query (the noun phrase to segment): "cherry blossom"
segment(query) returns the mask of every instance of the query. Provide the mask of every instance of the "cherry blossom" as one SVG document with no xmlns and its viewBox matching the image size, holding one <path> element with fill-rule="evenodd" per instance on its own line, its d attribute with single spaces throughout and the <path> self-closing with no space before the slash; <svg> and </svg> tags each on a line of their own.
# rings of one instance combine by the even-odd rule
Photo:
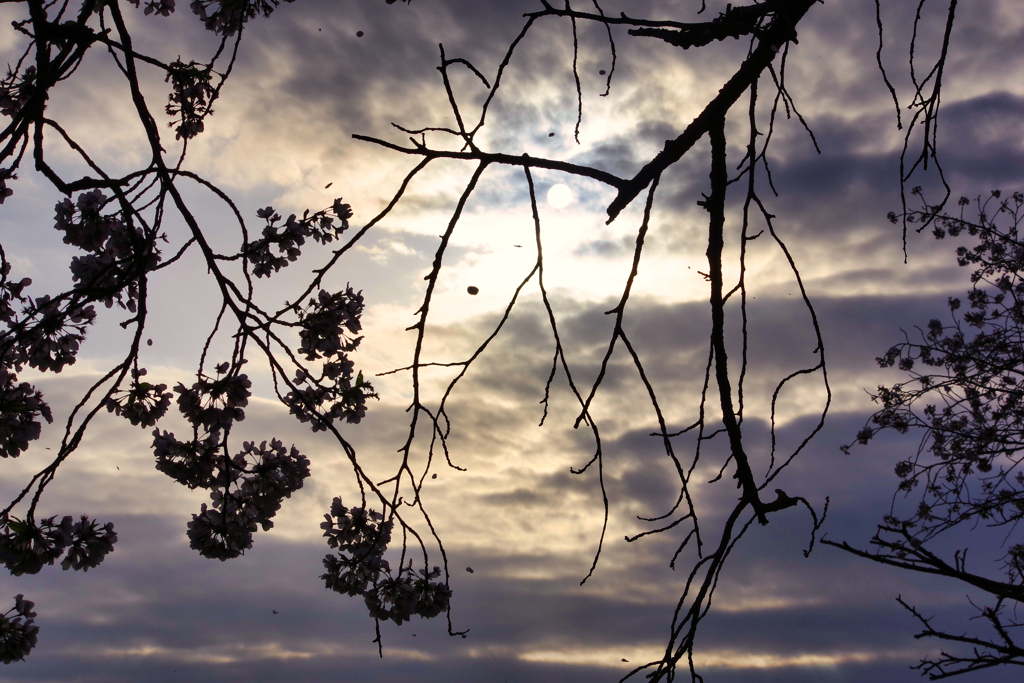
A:
<svg viewBox="0 0 1024 683">
<path fill-rule="evenodd" d="M 0 457 L 16 457 L 29 448 L 29 441 L 38 439 L 41 433 L 41 423 L 38 418 L 42 417 L 50 424 L 53 420 L 50 408 L 43 400 L 42 393 L 29 383 L 25 382 L 18 383 L 16 374 L 6 369 L 0 367 Z"/>
<path fill-rule="evenodd" d="M 61 563 L 62 568 L 86 571 L 99 565 L 106 555 L 113 551 L 113 545 L 117 540 L 117 535 L 113 529 L 113 524 L 109 522 L 101 526 L 98 521 L 90 521 L 86 515 L 82 515 L 80 520 L 71 527 L 71 540 L 64 559 Z"/>
<path fill-rule="evenodd" d="M 251 383 L 246 374 L 236 374 L 213 379 L 203 376 L 189 388 L 180 383 L 173 390 L 179 394 L 177 401 L 180 411 L 195 427 L 202 427 L 209 431 L 228 428 L 235 421 L 244 420 L 243 408 L 247 406 Z"/>
<path fill-rule="evenodd" d="M 349 509 L 343 505 L 340 497 L 336 497 L 321 527 L 330 547 L 339 552 L 325 556 L 323 563 L 327 571 L 321 576 L 327 589 L 351 596 L 362 596 L 371 616 L 379 620 L 390 620 L 400 625 L 415 615 L 430 619 L 447 610 L 452 593 L 447 585 L 433 580 L 440 576 L 441 570 L 437 566 L 430 570 L 414 571 L 411 562 L 393 575 L 389 562 L 383 557 L 391 538 L 392 522 L 383 520 L 382 514 L 361 507 Z"/>
<path fill-rule="evenodd" d="M 152 427 L 168 410 L 172 394 L 166 391 L 166 384 L 153 384 L 140 380 L 148 373 L 144 368 L 132 371 L 133 377 L 131 387 L 127 390 L 117 392 L 108 399 L 105 404 L 107 410 L 117 415 L 126 417 L 133 426 Z"/>
<path fill-rule="evenodd" d="M 215 95 L 215 90 L 211 84 L 212 73 L 210 68 L 193 61 L 186 64 L 179 59 L 173 62 L 165 80 L 173 85 L 165 110 L 168 115 L 177 118 L 168 125 L 176 127 L 176 139 L 190 139 L 204 131 L 204 117 L 213 112 L 210 108 Z M 160 13 L 169 6 L 173 12 L 174 0 L 159 0 L 160 8 L 153 11 Z M 151 9 L 158 2 L 149 2 L 146 13 L 150 13 Z"/>
<path fill-rule="evenodd" d="M 39 628 L 33 623 L 37 613 L 33 611 L 34 602 L 25 600 L 23 594 L 17 594 L 15 598 L 15 607 L 0 615 L 0 661 L 7 665 L 15 661 L 23 661 L 24 657 L 28 655 L 37 643 L 37 635 Z"/>
<path fill-rule="evenodd" d="M 38 573 L 46 564 L 52 565 L 61 555 L 65 547 L 73 540 L 73 517 L 65 516 L 59 524 L 55 522 L 56 517 L 52 517 L 36 522 L 30 519 L 4 518 L 0 520 L 0 559 L 13 575 L 32 574 Z"/>
<path fill-rule="evenodd" d="M 257 211 L 257 216 L 266 221 L 261 238 L 250 242 L 242 254 L 253 266 L 253 273 L 258 277 L 268 277 L 295 261 L 301 254 L 301 247 L 308 237 L 321 244 L 327 244 L 338 238 L 349 226 L 348 220 L 352 215 L 351 207 L 337 198 L 330 209 L 311 214 L 307 209 L 300 220 L 292 213 L 281 227 L 276 224 L 282 219 L 271 206 Z"/>
<path fill-rule="evenodd" d="M 156 429 L 153 433 L 154 437 L 153 446 L 157 462 L 155 468 L 191 489 L 210 487 L 213 482 L 218 448 L 220 444 L 218 430 L 205 439 L 183 442 L 176 439 L 173 433 Z"/>
</svg>

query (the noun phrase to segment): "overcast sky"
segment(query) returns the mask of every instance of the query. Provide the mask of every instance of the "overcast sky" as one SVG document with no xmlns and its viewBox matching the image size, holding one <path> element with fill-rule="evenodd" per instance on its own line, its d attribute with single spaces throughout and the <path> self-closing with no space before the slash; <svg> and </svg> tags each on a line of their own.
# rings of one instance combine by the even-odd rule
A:
<svg viewBox="0 0 1024 683">
<path fill-rule="evenodd" d="M 554 382 L 548 420 L 538 429 L 554 344 L 535 282 L 525 288 L 507 326 L 450 398 L 451 459 L 466 472 L 435 465 L 424 495 L 452 568 L 453 624 L 469 636 L 450 638 L 442 619 L 381 626 L 384 659 L 377 658 L 373 623 L 361 601 L 323 590 L 321 522 L 333 496 L 354 494 L 352 473 L 336 444 L 296 423 L 265 389 L 266 369 L 251 368 L 258 389 L 238 436 L 296 443 L 312 460 L 312 476 L 243 557 L 221 564 L 190 551 L 184 527 L 207 496 L 184 489 L 154 469 L 150 435 L 105 412 L 61 471 L 40 508 L 47 515 L 85 513 L 115 524 L 120 541 L 102 566 L 83 575 L 49 567 L 36 576 L 0 578 L 0 597 L 23 593 L 38 604 L 39 644 L 28 659 L 0 670 L 2 681 L 614 681 L 635 665 L 659 657 L 692 556 L 668 566 L 682 535 L 665 534 L 626 544 L 622 537 L 650 528 L 636 518 L 666 512 L 677 494 L 647 397 L 627 355 L 617 352 L 593 411 L 601 429 L 610 514 L 602 561 L 583 587 L 600 536 L 603 505 L 594 473 L 570 475 L 594 454 L 589 431 L 571 429 L 578 407 L 561 373 Z M 824 428 L 776 484 L 820 507 L 830 496 L 827 537 L 864 546 L 893 500 L 895 464 L 915 440 L 887 438 L 841 455 L 873 408 L 864 390 L 901 379 L 873 362 L 906 331 L 944 314 L 946 297 L 967 291 L 969 273 L 955 264 L 955 244 L 910 233 L 905 264 L 900 230 L 884 217 L 899 206 L 899 149 L 894 106 L 875 63 L 877 37 L 872 0 L 827 0 L 809 11 L 789 56 L 785 81 L 821 152 L 796 120 L 778 114 L 769 156 L 776 196 L 760 191 L 799 267 L 821 322 L 834 401 Z M 254 228 L 257 208 L 272 204 L 282 214 L 326 207 L 339 195 L 352 204 L 358 227 L 384 207 L 416 160 L 351 138 L 360 133 L 408 144 L 392 122 L 411 128 L 454 125 L 437 67 L 439 43 L 491 79 L 535 0 L 421 0 L 389 6 L 382 0 L 298 0 L 247 26 L 235 71 L 185 164 L 228 192 Z M 894 600 L 898 595 L 958 633 L 973 613 L 964 586 L 876 566 L 825 546 L 803 559 L 812 521 L 795 508 L 752 530 L 733 554 L 697 642 L 695 662 L 707 682 L 918 681 L 909 666 L 941 646 L 912 639 L 916 625 Z M 518 48 L 479 141 L 483 149 L 567 160 L 629 177 L 685 127 L 734 70 L 747 47 L 740 40 L 689 51 L 613 28 L 618 58 L 609 96 L 601 97 L 612 58 L 603 26 L 580 24 L 578 57 L 584 108 L 578 145 L 571 26 L 552 17 L 537 25 Z M 706 139 L 663 176 L 625 326 L 659 392 L 670 430 L 693 422 L 707 355 L 706 214 L 695 203 L 709 189 Z M 1024 187 L 1024 17 L 1013 0 L 983 0 L 962 9 L 952 36 L 938 141 L 955 197 Z M 612 328 L 609 316 L 629 271 L 643 196 L 609 226 L 604 212 L 615 192 L 595 181 L 537 170 L 548 284 L 565 348 L 583 386 L 592 382 Z M 350 283 L 366 296 L 365 340 L 354 361 L 369 376 L 409 364 L 424 276 L 472 165 L 437 161 L 415 180 L 396 212 L 366 236 L 327 279 L 331 289 Z M 522 170 L 493 167 L 485 173 L 447 252 L 428 329 L 427 361 L 462 361 L 488 334 L 536 258 L 527 189 Z M 765 470 L 771 391 L 787 373 L 815 363 L 813 330 L 781 251 L 764 236 L 749 244 L 750 340 L 745 439 Z M 114 173 L 138 168 L 145 151 L 125 83 L 98 48 L 74 77 L 54 90 L 48 111 Z M 145 366 L 163 382 L 188 381 L 217 306 L 198 257 L 154 277 Z M 34 278 L 34 295 L 69 285 L 69 252 L 52 226 L 51 207 L 60 197 L 26 167 L 0 213 L 0 236 L 18 275 Z M 375 377 L 381 396 L 361 424 L 344 429 L 368 471 L 388 477 L 407 431 L 408 376 Z M 126 341 L 116 313 L 104 311 L 77 364 L 60 375 L 35 377 L 59 423 Z M 206 60 L 215 44 L 183 2 L 174 16 L 158 17 L 127 7 L 137 49 L 162 59 Z M 795 383 L 779 397 L 779 448 L 793 448 L 813 426 L 824 396 L 817 376 Z M 907 31 L 915 2 L 887 3 L 885 61 L 903 104 L 908 104 Z M 604 1 L 605 13 L 695 22 L 699 1 Z M 12 497 L 60 439 L 54 429 L 19 460 L 6 462 L 0 493 Z M 731 508 L 737 492 L 727 477 L 695 493 L 703 525 L 714 530 Z M 286 300 L 325 255 L 313 249 L 259 292 L 268 300 Z M 486 90 L 466 70 L 453 67 L 454 89 L 474 121 Z M 189 189 L 207 231 L 231 221 L 222 204 Z M 694 481 L 710 480 L 722 464 L 723 444 L 711 445 Z M 145 74 L 150 109 L 160 112 L 167 87 L 157 72 Z M 924 24 L 926 60 L 946 6 L 932 2 Z M 993 542 L 979 541 L 976 571 L 997 575 Z M 567 184 L 573 200 L 561 209 L 543 200 L 553 185 Z M 727 241 L 734 257 L 740 204 L 730 203 Z M 17 33 L 0 33 L 6 59 L 17 59 Z M 426 381 L 431 401 L 450 372 L 440 370 Z M 742 136 L 729 143 L 731 168 L 740 162 Z M 979 674 L 987 681 L 1010 681 L 1010 671 Z M 71 157 L 54 146 L 53 163 L 71 165 Z M 8 24 L 19 8 L 2 4 L 0 15 Z M 679 439 L 676 451 L 688 457 L 694 443 Z M 914 182 L 935 191 L 933 174 Z M 766 117 L 771 88 L 761 81 Z M 708 17 L 725 4 L 709 1 Z"/>
</svg>

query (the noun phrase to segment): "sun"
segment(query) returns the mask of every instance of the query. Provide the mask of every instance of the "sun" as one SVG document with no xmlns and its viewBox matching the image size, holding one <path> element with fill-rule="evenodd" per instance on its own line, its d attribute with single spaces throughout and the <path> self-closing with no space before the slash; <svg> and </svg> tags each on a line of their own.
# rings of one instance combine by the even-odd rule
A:
<svg viewBox="0 0 1024 683">
<path fill-rule="evenodd" d="M 547 199 L 549 205 L 557 209 L 564 208 L 573 202 L 574 197 L 571 189 L 566 184 L 555 184 L 548 190 Z"/>
</svg>

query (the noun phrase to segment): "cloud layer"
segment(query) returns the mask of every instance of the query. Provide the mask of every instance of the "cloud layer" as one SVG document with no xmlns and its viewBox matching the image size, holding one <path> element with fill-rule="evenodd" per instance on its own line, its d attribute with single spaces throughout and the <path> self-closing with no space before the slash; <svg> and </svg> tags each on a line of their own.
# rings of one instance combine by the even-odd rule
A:
<svg viewBox="0 0 1024 683">
<path fill-rule="evenodd" d="M 384 659 L 377 658 L 373 624 L 360 600 L 326 592 L 318 578 L 326 549 L 317 526 L 334 495 L 356 495 L 349 464 L 337 447 L 302 428 L 266 392 L 251 404 L 240 439 L 283 438 L 311 456 L 313 476 L 244 557 L 223 564 L 190 551 L 183 529 L 205 496 L 181 488 L 152 469 L 150 437 L 104 413 L 50 488 L 46 514 L 87 513 L 116 522 L 120 541 L 102 568 L 79 576 L 49 568 L 37 576 L 2 579 L 9 594 L 26 593 L 39 606 L 40 644 L 27 661 L 2 671 L 9 681 L 309 681 L 614 680 L 661 653 L 674 607 L 696 555 L 690 547 L 668 568 L 685 529 L 626 543 L 677 500 L 679 479 L 658 438 L 656 417 L 632 361 L 619 344 L 592 410 L 600 428 L 610 514 L 601 561 L 584 586 L 602 528 L 602 498 L 595 471 L 573 475 L 596 451 L 588 430 L 571 428 L 579 410 L 561 369 L 555 374 L 544 427 L 538 427 L 555 345 L 535 280 L 526 285 L 501 334 L 473 365 L 448 402 L 451 468 L 436 460 L 422 494 L 452 569 L 455 638 L 437 621 L 381 626 Z M 779 105 L 768 162 L 776 198 L 760 176 L 763 197 L 812 297 L 825 342 L 834 405 L 824 429 L 775 484 L 821 508 L 830 497 L 827 537 L 864 546 L 893 500 L 893 464 L 916 443 L 912 437 L 877 439 L 870 448 L 841 455 L 873 408 L 864 390 L 900 378 L 873 363 L 902 333 L 945 314 L 945 299 L 970 287 L 949 243 L 911 233 L 905 265 L 900 232 L 884 215 L 899 208 L 899 146 L 891 98 L 877 71 L 874 5 L 863 1 L 815 5 L 789 58 L 785 80 L 816 141 Z M 231 193 L 249 221 L 267 203 L 284 213 L 325 206 L 342 193 L 364 223 L 389 200 L 414 160 L 350 138 L 356 132 L 408 145 L 404 128 L 455 125 L 438 73 L 439 42 L 491 78 L 535 2 L 334 2 L 302 0 L 249 25 L 234 75 L 188 162 Z M 812 520 L 795 509 L 752 531 L 735 552 L 698 641 L 696 664 L 708 681 L 912 681 L 919 675 L 907 667 L 938 647 L 912 638 L 916 624 L 893 600 L 898 594 L 955 630 L 973 613 L 959 586 L 889 571 L 823 546 L 804 559 Z M 548 18 L 518 48 L 480 140 L 487 150 L 559 158 L 629 177 L 683 127 L 730 74 L 747 45 L 729 42 L 690 52 L 614 29 L 617 63 L 610 94 L 601 97 L 612 57 L 604 29 L 579 23 L 583 115 L 578 146 L 571 25 Z M 623 323 L 674 431 L 695 421 L 708 353 L 705 214 L 695 204 L 708 189 L 706 143 L 700 143 L 662 179 L 639 273 Z M 939 136 L 946 173 L 957 196 L 1020 188 L 1024 157 L 1021 22 L 1012 2 L 992 0 L 957 23 Z M 526 183 L 521 169 L 490 168 L 473 197 L 446 253 L 428 330 L 426 361 L 462 362 L 486 339 L 537 256 Z M 538 197 L 556 182 L 568 183 L 577 199 L 565 208 L 540 205 L 547 285 L 577 387 L 590 389 L 611 336 L 611 316 L 631 265 L 640 215 L 639 201 L 610 226 L 603 212 L 614 193 L 597 182 L 537 171 Z M 438 161 L 413 182 L 400 208 L 354 250 L 327 286 L 353 285 L 367 295 L 366 339 L 356 361 L 368 376 L 408 365 L 424 275 L 471 168 Z M 749 361 L 744 428 L 752 456 L 761 473 L 771 465 L 771 396 L 781 377 L 817 363 L 816 339 L 784 255 L 766 232 L 747 244 Z M 186 381 L 213 315 L 201 265 L 184 261 L 185 278 L 154 279 L 154 345 L 146 362 L 159 381 Z M 116 70 L 99 62 L 85 65 L 94 87 L 64 90 L 51 104 L 109 163 L 131 165 L 139 131 L 111 124 L 130 119 Z M 41 207 L 57 198 L 28 173 L 0 216 L 4 245 L 41 290 L 64 283 L 67 256 Z M 373 379 L 383 395 L 363 423 L 344 432 L 373 476 L 391 476 L 408 429 L 409 378 L 401 373 Z M 793 382 L 780 394 L 775 413 L 777 457 L 785 457 L 814 427 L 824 397 L 820 374 Z M 39 385 L 62 417 L 125 340 L 110 316 L 93 336 L 74 377 L 40 378 Z M 706 530 L 721 524 L 737 493 L 729 476 L 707 487 L 728 455 L 720 438 L 702 445 L 694 496 Z M 163 58 L 211 48 L 184 7 L 172 17 L 134 17 L 138 38 Z M 906 15 L 893 8 L 884 56 L 906 105 Z M 695 20 L 693 3 L 601 3 L 607 14 Z M 6 470 L 2 490 L 10 497 L 56 443 L 52 434 Z M 452 85 L 468 118 L 474 118 L 486 92 L 475 76 L 455 64 Z M 437 367 L 424 372 L 427 403 L 436 404 L 455 371 Z M 300 279 L 288 271 L 259 295 L 284 300 Z M 729 255 L 736 261 L 742 204 L 729 203 Z M 424 472 L 428 445 L 421 432 L 412 454 L 414 471 Z M 697 444 L 682 436 L 673 445 L 688 468 Z M 155 75 L 146 84 L 149 100 L 162 103 L 165 85 Z M 293 269 L 317 267 L 328 256 L 308 254 Z M 224 218 L 197 192 L 210 224 Z M 258 387 L 269 387 L 265 369 L 253 368 Z M 728 152 L 734 167 L 744 153 L 738 141 Z M 454 144 L 430 132 L 433 145 Z"/>
</svg>

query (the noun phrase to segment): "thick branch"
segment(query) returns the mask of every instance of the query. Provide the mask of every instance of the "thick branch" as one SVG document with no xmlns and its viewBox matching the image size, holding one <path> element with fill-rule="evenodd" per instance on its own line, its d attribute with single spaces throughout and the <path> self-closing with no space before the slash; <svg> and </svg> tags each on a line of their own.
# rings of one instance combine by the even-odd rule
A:
<svg viewBox="0 0 1024 683">
<path fill-rule="evenodd" d="M 721 89 L 719 93 L 676 139 L 667 141 L 663 150 L 631 179 L 619 188 L 619 193 L 607 209 L 609 223 L 649 185 L 652 181 L 683 156 L 696 142 L 724 117 L 732 106 L 747 89 L 757 81 L 762 71 L 770 65 L 783 44 L 796 38 L 795 27 L 816 0 L 792 0 L 778 4 L 775 17 L 760 40 L 758 46 L 743 63 L 738 70 Z"/>
</svg>

